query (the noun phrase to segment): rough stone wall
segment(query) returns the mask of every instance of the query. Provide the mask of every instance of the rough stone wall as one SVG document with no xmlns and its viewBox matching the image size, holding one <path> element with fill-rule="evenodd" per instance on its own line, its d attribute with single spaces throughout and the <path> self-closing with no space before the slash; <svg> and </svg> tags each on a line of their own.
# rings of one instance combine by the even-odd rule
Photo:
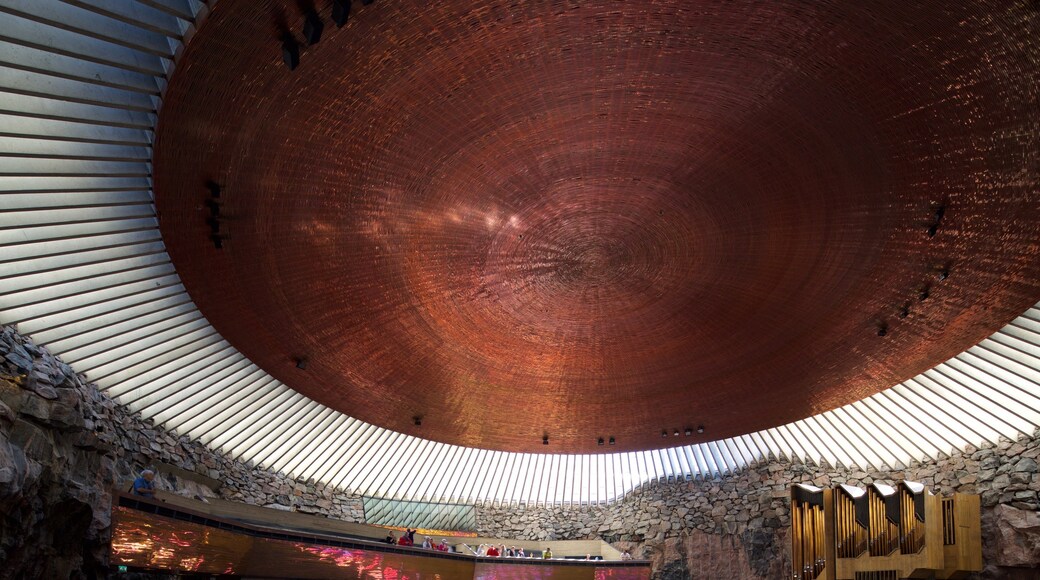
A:
<svg viewBox="0 0 1040 580">
<path fill-rule="evenodd" d="M 158 471 L 157 487 L 190 496 L 217 496 L 231 500 L 316 514 L 352 521 L 363 521 L 363 510 L 360 498 L 319 485 L 294 480 L 215 453 L 185 437 L 176 436 L 125 410 L 41 346 L 37 346 L 10 327 L 0 329 L 0 568 L 0 578 L 43 578 L 52 579 L 104 576 L 110 532 L 112 490 L 128 488 L 138 471 L 165 463 L 221 482 L 215 491 L 185 478 Z"/>
<path fill-rule="evenodd" d="M 5 326 L 0 337 L 0 578 L 71 578 L 104 576 L 112 489 L 126 489 L 139 469 L 165 463 L 221 482 L 215 491 L 160 471 L 159 487 L 187 495 L 216 495 L 225 499 L 353 521 L 363 521 L 361 498 L 308 482 L 300 482 L 210 451 L 200 444 L 167 432 L 118 405 L 48 352 Z M 1040 432 L 1030 437 L 962 451 L 951 456 L 886 472 L 852 468 L 809 465 L 774 459 L 736 474 L 703 480 L 656 483 L 639 488 L 615 504 L 592 506 L 477 506 L 480 534 L 538 540 L 599 538 L 653 561 L 655 579 L 708 578 L 715 580 L 788 578 L 790 566 L 788 485 L 796 481 L 831 487 L 844 483 L 863 486 L 875 482 L 920 481 L 941 494 L 956 491 L 982 494 L 986 571 L 980 578 L 1033 579 L 1040 564 L 1040 474 L 1036 465 L 1040 450 Z"/>
<path fill-rule="evenodd" d="M 1014 442 L 1006 440 L 980 448 L 970 447 L 951 456 L 942 456 L 936 461 L 882 472 L 867 469 L 809 465 L 776 458 L 727 477 L 647 484 L 615 504 L 595 506 L 482 506 L 478 511 L 479 534 L 538 540 L 601 538 L 620 549 L 630 549 L 634 555 L 654 561 L 654 578 L 769 579 L 788 577 L 791 563 L 788 533 L 790 522 L 789 486 L 794 483 L 808 483 L 826 488 L 844 484 L 863 486 L 876 482 L 892 485 L 904 479 L 924 483 L 935 493 L 948 494 L 956 492 L 980 494 L 983 508 L 985 570 L 981 578 L 1037 577 L 1035 568 L 1040 568 L 1040 516 L 1037 512 L 1040 481 L 1036 460 L 1040 452 L 1040 432 Z"/>
</svg>

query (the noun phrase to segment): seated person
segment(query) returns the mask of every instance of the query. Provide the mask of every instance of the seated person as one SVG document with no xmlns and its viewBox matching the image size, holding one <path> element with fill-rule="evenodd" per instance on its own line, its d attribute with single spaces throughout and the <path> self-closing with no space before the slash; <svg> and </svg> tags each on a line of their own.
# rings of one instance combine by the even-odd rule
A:
<svg viewBox="0 0 1040 580">
<path fill-rule="evenodd" d="M 398 541 L 398 545 L 403 546 L 411 546 L 412 544 L 407 534 L 402 534 Z"/>
<path fill-rule="evenodd" d="M 393 545 L 397 543 L 397 541 L 393 533 L 394 532 L 389 532 L 385 539 L 384 540 L 385 543 Z"/>
<path fill-rule="evenodd" d="M 446 541 L 443 538 L 437 548 L 439 551 L 446 552 L 450 551 L 450 549 Z"/>
<path fill-rule="evenodd" d="M 425 549 L 430 549 L 433 547 L 433 543 L 427 535 L 424 540 L 422 546 Z"/>
<path fill-rule="evenodd" d="M 621 560 L 631 560 L 632 556 L 628 550 L 625 550 L 621 555 Z"/>
<path fill-rule="evenodd" d="M 525 557 L 524 549 L 522 547 L 517 549 L 516 553 L 516 557 L 522 558 Z"/>
<path fill-rule="evenodd" d="M 153 499 L 155 498 L 154 476 L 155 477 L 154 471 L 150 470 L 143 470 L 138 478 L 136 478 L 132 486 L 132 494 Z"/>
<path fill-rule="evenodd" d="M 497 557 L 500 555 L 497 548 L 492 544 L 493 545 L 489 546 L 486 552 L 486 556 L 489 557 Z"/>
<path fill-rule="evenodd" d="M 547 547 L 543 552 L 543 559 L 550 559 L 554 556 L 552 556 L 551 548 Z"/>
</svg>

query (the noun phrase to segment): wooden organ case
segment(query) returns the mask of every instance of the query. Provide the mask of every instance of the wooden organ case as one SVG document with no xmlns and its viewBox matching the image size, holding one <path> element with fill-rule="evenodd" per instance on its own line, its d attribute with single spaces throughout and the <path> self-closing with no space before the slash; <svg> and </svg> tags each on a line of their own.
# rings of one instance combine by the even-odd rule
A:
<svg viewBox="0 0 1040 580">
<path fill-rule="evenodd" d="M 898 580 L 914 578 L 959 579 L 982 569 L 980 501 L 978 495 L 956 494 L 948 498 L 933 495 L 921 484 L 903 481 L 896 487 L 875 483 L 865 489 L 844 485 L 832 490 L 798 483 L 791 488 L 792 559 L 794 580 Z"/>
</svg>

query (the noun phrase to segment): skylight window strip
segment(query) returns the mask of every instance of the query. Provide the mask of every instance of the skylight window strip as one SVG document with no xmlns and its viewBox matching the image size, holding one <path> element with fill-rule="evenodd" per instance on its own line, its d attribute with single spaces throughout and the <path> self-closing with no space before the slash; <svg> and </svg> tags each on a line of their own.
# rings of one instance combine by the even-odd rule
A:
<svg viewBox="0 0 1040 580">
<path fill-rule="evenodd" d="M 532 501 L 537 504 L 543 505 L 548 502 L 549 492 L 548 486 L 549 478 L 549 467 L 548 469 L 550 455 L 546 454 L 536 454 L 537 463 L 535 467 L 534 474 L 536 493 Z"/>
<path fill-rule="evenodd" d="M 422 491 L 420 498 L 430 501 L 437 501 L 443 485 L 445 485 L 443 480 L 447 470 L 445 468 L 447 455 L 452 446 L 441 443 L 435 443 L 436 450 L 429 462 L 424 463 L 422 471 L 424 474 L 424 485 L 416 481 L 416 489 L 421 489 Z"/>
<path fill-rule="evenodd" d="M 100 343 L 97 349 L 80 351 L 76 366 L 89 373 L 94 373 L 117 361 L 123 357 L 123 353 L 132 354 L 148 348 L 153 348 L 167 343 L 167 340 L 175 340 L 179 337 L 198 334 L 210 335 L 210 325 L 200 316 L 186 313 L 161 325 L 154 324 L 132 330 L 124 334 L 118 340 L 111 340 Z"/>
<path fill-rule="evenodd" d="M 56 296 L 28 305 L 15 305 L 12 301 L 0 296 L 0 308 L 5 314 L 4 318 L 14 324 L 21 322 L 59 315 L 79 308 L 95 306 L 109 303 L 113 300 L 135 296 L 162 296 L 183 294 L 184 290 L 176 276 L 167 275 L 143 280 L 135 280 L 114 286 L 96 290 L 85 288 L 82 294 L 75 296 Z M 51 343 L 51 348 L 69 352 L 92 345 L 90 340 L 71 340 L 71 344 Z M 201 317 L 197 310 L 185 307 L 184 312 L 195 312 L 197 317 Z"/>
<path fill-rule="evenodd" d="M 839 407 L 828 414 L 828 418 L 835 427 L 842 430 L 842 432 L 857 453 L 857 457 L 862 459 L 855 464 L 862 469 L 869 467 L 879 470 L 884 470 L 886 462 L 864 436 L 863 429 L 855 424 L 849 416 L 845 408 Z"/>
<path fill-rule="evenodd" d="M 410 497 L 407 483 L 404 476 L 399 474 L 397 469 L 377 469 L 381 476 L 375 487 L 380 490 L 378 496 L 397 499 L 406 499 Z M 397 449 L 393 459 L 387 465 L 400 466 L 415 466 L 421 456 L 418 450 L 423 446 L 420 437 L 406 437 L 397 444 Z"/>
<path fill-rule="evenodd" d="M 740 467 L 740 465 L 736 458 L 732 455 L 724 440 L 717 440 L 713 443 L 726 466 L 728 473 L 735 473 Z"/>
<path fill-rule="evenodd" d="M 746 434 L 737 437 L 736 440 L 741 448 L 746 454 L 748 465 L 752 465 L 760 461 L 763 456 L 762 451 L 757 446 L 752 438 Z"/>
<path fill-rule="evenodd" d="M 478 455 L 478 450 L 466 447 L 466 448 L 455 446 L 454 453 L 450 463 L 455 466 L 455 471 L 447 478 L 451 485 L 448 489 L 447 500 L 453 502 L 466 502 L 469 496 L 466 492 L 465 485 L 472 480 Z"/>
<path fill-rule="evenodd" d="M 591 487 L 590 483 L 591 473 L 589 457 L 587 454 L 580 454 L 576 459 L 578 469 L 576 473 L 575 487 L 578 491 L 578 499 L 581 504 L 586 505 L 590 504 L 591 494 Z"/>
<path fill-rule="evenodd" d="M 695 471 L 690 464 L 687 452 L 688 444 L 675 449 L 676 462 L 678 466 L 678 472 L 681 476 L 692 475 Z"/>
<path fill-rule="evenodd" d="M 1017 398 L 990 386 L 998 382 L 996 378 L 963 361 L 950 361 L 941 368 L 936 367 L 935 372 L 939 375 L 977 395 L 977 397 L 971 397 L 976 403 L 986 407 L 991 413 L 998 414 L 1023 433 L 1031 433 L 1040 420 L 1040 414 L 1025 401 L 1025 397 Z M 1002 387 L 1007 388 L 1006 381 L 1001 381 Z M 1007 389 L 1009 393 L 1014 389 Z"/>
<path fill-rule="evenodd" d="M 920 460 L 930 457 L 928 450 L 934 448 L 929 442 L 928 438 L 906 420 L 902 413 L 893 413 L 885 403 L 887 402 L 893 406 L 886 398 L 879 394 L 872 397 L 868 397 L 862 400 L 863 406 L 866 408 L 880 420 L 886 422 L 893 431 L 899 434 L 905 443 L 907 451 L 912 459 Z"/>
<path fill-rule="evenodd" d="M 915 383 L 946 400 L 944 407 L 947 411 L 954 413 L 963 425 L 974 425 L 973 431 L 981 436 L 980 440 L 990 440 L 996 433 L 1014 439 L 1017 430 L 1011 425 L 999 418 L 994 416 L 968 398 L 957 389 L 936 380 L 935 375 L 931 375 L 928 371 L 915 378 Z M 980 414 L 983 417 L 989 417 L 995 422 L 993 423 L 979 419 Z M 972 441 L 964 440 L 959 448 Z M 999 426 L 995 428 L 994 423 Z"/>
<path fill-rule="evenodd" d="M 822 441 L 830 441 L 828 447 L 833 455 L 837 456 L 843 466 L 850 467 L 858 462 L 861 462 L 855 454 L 855 450 L 841 432 L 836 430 L 834 426 L 824 418 L 825 413 L 805 418 L 806 424 L 814 427 L 813 431 L 818 434 Z"/>
<path fill-rule="evenodd" d="M 260 430 L 265 423 L 260 421 L 252 420 L 247 422 L 228 425 L 226 429 L 214 441 L 215 446 L 225 453 L 231 454 L 237 459 L 243 459 L 241 445 L 251 438 L 255 432 Z M 254 406 L 250 410 L 251 419 L 259 416 L 266 417 L 279 416 L 286 410 L 291 409 L 292 405 L 299 403 L 303 397 L 293 391 L 285 389 L 276 397 L 265 400 L 263 406 Z"/>
<path fill-rule="evenodd" d="M 702 444 L 696 444 L 692 448 L 700 468 L 700 474 L 702 478 L 707 479 L 712 477 L 712 472 L 711 467 L 705 455 L 705 451 Z"/>
<path fill-rule="evenodd" d="M 385 436 L 373 445 L 369 459 L 358 467 L 358 478 L 349 484 L 350 488 L 357 490 L 360 494 L 376 497 L 387 497 L 385 491 L 380 485 L 390 474 L 391 469 L 386 469 L 382 466 L 396 465 L 395 458 L 402 449 L 404 435 L 398 432 L 389 430 L 382 430 Z M 405 477 L 404 473 L 400 477 Z"/>
<path fill-rule="evenodd" d="M 530 461 L 530 454 L 524 453 L 519 453 L 517 459 L 517 464 L 516 473 L 511 482 L 510 489 L 507 496 L 518 502 L 526 502 L 528 497 L 527 493 L 530 483 L 527 477 Z"/>
<path fill-rule="evenodd" d="M 117 298 L 83 310 L 77 309 L 40 317 L 35 319 L 22 321 L 19 326 L 23 333 L 29 334 L 38 340 L 55 339 L 47 343 L 54 343 L 80 336 L 90 336 L 88 332 L 97 332 L 92 336 L 110 338 L 118 333 L 117 325 L 122 329 L 132 329 L 141 325 L 141 320 L 159 313 L 179 313 L 195 311 L 194 305 L 180 286 L 169 290 L 162 289 L 144 294 Z M 65 359 L 71 364 L 78 364 L 82 356 L 78 352 L 69 354 Z M 140 322 L 133 324 L 129 324 L 136 320 Z"/>
<path fill-rule="evenodd" d="M 86 39 L 93 39 L 106 45 L 95 49 L 105 56 L 130 51 L 127 56 L 133 55 L 135 59 L 145 55 L 167 59 L 173 59 L 172 49 L 164 37 L 135 26 L 120 25 L 99 15 L 54 2 L 36 3 L 32 0 L 5 0 L 8 4 L 0 5 L 0 10 L 11 15 L 9 26 L 0 27 L 4 35 L 22 33 L 33 39 L 38 34 L 45 38 L 54 34 L 60 41 L 55 46 L 66 46 L 71 44 L 65 35 L 56 33 L 63 32 Z M 161 77 L 161 73 L 150 73 Z"/>
<path fill-rule="evenodd" d="M 153 324 L 168 319 L 174 319 L 184 314 L 198 312 L 186 294 L 182 293 L 170 296 L 160 296 L 158 300 L 150 300 L 143 304 L 133 306 L 124 311 L 99 316 L 92 320 L 97 325 L 92 327 L 86 322 L 71 323 L 52 332 L 45 331 L 32 333 L 33 338 L 42 342 L 49 338 L 53 338 L 45 344 L 56 344 L 54 352 L 59 353 L 69 365 L 75 365 L 80 358 L 78 344 L 88 344 L 92 341 L 103 343 L 118 339 L 122 333 L 131 331 L 141 326 Z"/>
<path fill-rule="evenodd" d="M 922 417 L 922 422 L 940 439 L 932 442 L 937 452 L 947 452 L 960 446 L 961 437 L 955 434 L 946 425 L 953 419 L 939 407 L 917 393 L 908 381 L 883 392 L 887 395 L 891 394 L 890 400 L 897 404 L 907 412 L 908 416 Z M 928 420 L 924 421 L 925 416 Z"/>
<path fill-rule="evenodd" d="M 223 341 L 210 353 L 191 361 L 187 361 L 179 368 L 160 381 L 150 381 L 125 394 L 126 403 L 144 413 L 155 416 L 161 413 L 170 405 L 176 404 L 212 380 L 213 375 L 225 371 L 237 361 L 227 356 L 234 351 Z"/>
<path fill-rule="evenodd" d="M 702 469 L 698 463 L 694 452 L 695 444 L 686 445 L 681 448 L 681 452 L 688 467 L 688 473 L 691 479 L 694 478 L 701 473 Z"/>
<path fill-rule="evenodd" d="M 256 422 L 250 429 L 239 432 L 236 437 L 229 440 L 228 445 L 238 450 L 234 454 L 239 457 L 250 457 L 253 462 L 264 466 L 269 467 L 258 455 L 270 445 L 277 444 L 277 437 L 282 431 L 286 423 L 297 420 L 299 416 L 312 406 L 313 401 L 301 395 L 297 394 L 289 400 L 287 405 L 279 409 L 277 413 L 267 417 L 267 421 Z"/>
<path fill-rule="evenodd" d="M 291 477 L 302 480 L 319 479 L 316 477 L 318 464 L 322 457 L 328 457 L 332 446 L 341 442 L 348 427 L 348 418 L 345 414 L 333 411 L 330 415 L 330 421 L 328 427 L 312 441 L 309 441 L 302 451 L 286 464 L 284 470 Z"/>
<path fill-rule="evenodd" d="M 1025 401 L 1029 401 L 1029 407 L 1036 409 L 1040 404 L 1040 370 L 1016 360 L 1011 359 L 990 350 L 974 348 L 963 356 L 965 360 L 990 376 L 1002 387 L 1007 386 L 1013 391 L 1017 391 L 1016 396 Z"/>
<path fill-rule="evenodd" d="M 328 458 L 317 470 L 318 478 L 340 489 L 345 489 L 342 484 L 349 475 L 344 468 L 352 458 L 354 453 L 363 443 L 366 437 L 366 431 L 376 427 L 351 417 L 349 423 L 349 431 L 344 437 L 344 444 L 333 448 L 337 451 Z"/>
<path fill-rule="evenodd" d="M 871 450 L 885 466 L 892 467 L 898 462 L 907 462 L 912 454 L 908 453 L 898 454 L 894 451 L 901 448 L 898 444 L 880 424 L 873 423 L 862 412 L 862 408 L 854 403 L 840 408 L 848 423 L 855 425 L 861 439 Z"/>
<path fill-rule="evenodd" d="M 892 417 L 887 413 L 880 412 L 872 398 L 869 397 L 855 404 L 860 412 L 869 422 L 885 432 L 894 445 L 898 447 L 902 454 L 900 461 L 907 463 L 908 459 L 920 460 L 923 455 L 923 451 L 920 447 L 912 430 L 904 423 L 895 424 L 895 421 L 900 421 L 899 417 Z"/>
<path fill-rule="evenodd" d="M 767 430 L 767 432 L 779 446 L 786 451 L 786 454 L 791 462 L 805 461 L 806 453 L 797 440 L 789 434 L 783 425 Z"/>
<path fill-rule="evenodd" d="M 178 419 L 182 428 L 193 433 L 200 438 L 227 420 L 233 420 L 234 416 L 247 407 L 251 400 L 277 391 L 270 386 L 276 384 L 275 380 L 247 360 L 241 357 L 247 363 L 246 374 L 227 387 L 230 392 L 248 394 L 240 398 L 224 396 L 220 389 L 207 388 L 205 392 L 206 396 L 200 399 L 210 404 L 189 406 Z"/>
<path fill-rule="evenodd" d="M 940 418 L 935 426 L 945 429 L 947 434 L 945 438 L 951 441 L 951 448 L 940 450 L 948 455 L 952 449 L 960 449 L 968 442 L 973 439 L 978 441 L 987 440 L 987 436 L 977 431 L 977 424 L 962 422 L 959 418 L 965 416 L 965 412 L 957 407 L 944 392 L 937 394 L 924 384 L 914 379 L 910 379 L 901 385 L 906 389 L 901 393 L 923 410 L 928 408 L 935 418 Z M 957 432 L 945 428 L 946 425 L 955 425 L 959 427 Z M 941 406 L 932 401 L 942 401 Z"/>
<path fill-rule="evenodd" d="M 478 454 L 479 462 L 476 474 L 471 483 L 467 485 L 464 495 L 470 501 L 474 503 L 480 502 L 484 499 L 480 494 L 490 487 L 485 485 L 488 473 L 494 460 L 494 452 L 487 450 L 480 450 Z"/>
<path fill-rule="evenodd" d="M 83 371 L 94 380 L 100 383 L 115 384 L 125 381 L 132 382 L 139 378 L 152 379 L 162 375 L 170 363 L 194 354 L 203 349 L 218 347 L 223 341 L 211 326 L 166 336 L 166 342 L 148 345 L 133 350 L 125 349 L 118 349 L 109 354 L 119 353 L 119 358 L 98 361 L 99 365 L 86 367 Z"/>
<path fill-rule="evenodd" d="M 1026 361 L 1033 361 L 1040 357 L 1040 348 L 1037 344 L 1009 334 L 1003 333 L 997 333 L 987 338 L 982 342 L 989 348 L 998 351 L 1015 360 Z"/>
<path fill-rule="evenodd" d="M 169 261 L 168 256 L 163 252 L 153 252 L 127 257 L 114 258 L 93 263 L 81 263 L 56 270 L 0 279 L 0 293 L 7 294 L 43 288 L 56 284 L 75 282 L 125 270 L 151 268 L 165 264 Z"/>
<path fill-rule="evenodd" d="M 210 406 L 201 404 L 217 396 L 230 399 L 229 395 L 238 393 L 235 384 L 248 376 L 250 372 L 255 372 L 247 361 L 232 350 L 231 354 L 225 357 L 218 373 L 202 381 L 189 385 L 171 397 L 166 406 L 152 415 L 158 422 L 164 423 L 172 417 L 176 417 L 181 428 L 186 428 L 198 414 L 208 410 Z"/>
<path fill-rule="evenodd" d="M 546 502 L 549 504 L 556 504 L 562 502 L 562 495 L 561 491 L 562 484 L 562 480 L 559 476 L 561 469 L 559 454 L 549 454 L 546 461 L 549 465 L 546 476 L 546 481 L 545 485 L 546 491 Z"/>
<path fill-rule="evenodd" d="M 931 417 L 925 414 L 909 413 L 899 404 L 903 399 L 897 399 L 898 395 L 893 394 L 890 389 L 864 400 L 868 406 L 872 407 L 879 416 L 890 416 L 903 427 L 894 426 L 903 430 L 905 434 L 917 449 L 914 459 L 919 460 L 930 459 L 935 451 L 944 445 L 943 438 L 930 427 Z"/>
<path fill-rule="evenodd" d="M 313 435 L 323 429 L 330 410 L 312 399 L 307 406 L 302 408 L 286 421 L 271 422 L 277 425 L 265 444 L 252 454 L 259 463 L 271 466 L 275 469 L 281 470 L 285 467 L 282 459 L 288 451 L 300 452 L 296 447 L 307 434 Z"/>
<path fill-rule="evenodd" d="M 364 431 L 359 446 L 346 466 L 342 470 L 346 479 L 341 486 L 358 494 L 365 494 L 367 490 L 360 486 L 364 478 L 373 467 L 372 463 L 381 450 L 382 445 L 392 436 L 393 432 L 379 428 Z"/>
<path fill-rule="evenodd" d="M 818 464 L 825 458 L 833 464 L 835 458 L 827 456 L 829 451 L 822 443 L 816 435 L 802 420 L 792 423 L 790 426 L 793 436 L 798 438 L 806 443 L 807 447 L 806 452 L 811 454 L 812 461 Z"/>
<path fill-rule="evenodd" d="M 975 388 L 971 381 L 960 379 L 969 379 L 964 375 L 948 365 L 942 369 L 936 368 L 928 371 L 927 378 L 954 393 L 970 406 L 965 408 L 972 416 L 978 418 L 979 414 L 968 410 L 973 408 L 981 411 L 983 416 L 987 415 L 999 424 L 1004 424 L 1007 428 L 1006 435 L 1013 440 L 1020 432 L 1031 432 L 1035 424 L 1001 405 L 982 390 Z M 984 421 L 985 425 L 992 426 L 991 421 Z"/>
<path fill-rule="evenodd" d="M 718 471 L 719 477 L 724 476 L 729 473 L 730 469 L 715 441 L 711 441 L 706 444 L 709 451 Z"/>
<path fill-rule="evenodd" d="M 182 38 L 177 18 L 167 13 L 161 12 L 147 5 L 127 0 L 120 1 L 106 0 L 93 0 L 86 2 L 79 0 L 61 0 L 81 9 L 91 11 L 103 16 L 149 32 L 177 40 Z"/>
<path fill-rule="evenodd" d="M 503 460 L 503 453 L 496 451 L 490 451 L 489 467 L 484 480 L 480 488 L 483 492 L 480 496 L 480 503 L 488 503 L 492 502 L 495 496 L 494 492 L 495 484 L 495 474 L 500 472 L 500 465 Z"/>
</svg>

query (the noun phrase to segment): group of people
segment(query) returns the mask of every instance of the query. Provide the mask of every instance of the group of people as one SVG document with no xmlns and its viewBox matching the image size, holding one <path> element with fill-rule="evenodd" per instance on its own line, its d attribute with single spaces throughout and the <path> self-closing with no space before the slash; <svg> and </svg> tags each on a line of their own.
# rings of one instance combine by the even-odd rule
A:
<svg viewBox="0 0 1040 580">
<path fill-rule="evenodd" d="M 399 538 L 395 537 L 393 532 L 389 532 L 384 541 L 388 544 L 404 546 L 415 546 L 415 537 L 416 530 L 408 528 L 406 530 Z M 422 548 L 446 552 L 451 550 L 445 539 L 441 539 L 439 543 L 434 543 L 429 536 L 426 536 L 422 544 Z"/>
<path fill-rule="evenodd" d="M 493 544 L 479 544 L 477 551 L 477 556 L 496 557 L 511 557 L 522 558 L 529 557 L 522 547 L 518 548 L 514 546 L 507 547 L 504 545 L 496 546 Z M 543 553 L 542 557 L 546 559 L 552 558 L 552 553 L 550 548 L 546 548 Z"/>
</svg>

